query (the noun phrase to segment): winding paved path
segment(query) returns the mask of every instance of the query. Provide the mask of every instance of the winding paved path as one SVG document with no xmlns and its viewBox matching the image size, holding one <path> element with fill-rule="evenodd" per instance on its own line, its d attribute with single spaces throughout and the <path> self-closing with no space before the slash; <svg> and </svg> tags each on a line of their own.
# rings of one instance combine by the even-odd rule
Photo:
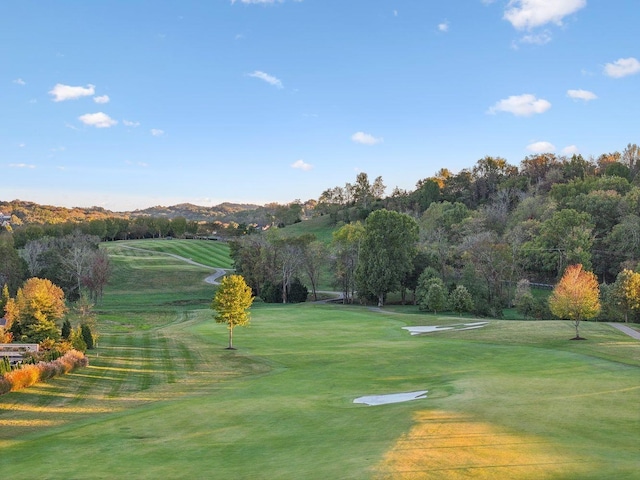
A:
<svg viewBox="0 0 640 480">
<path fill-rule="evenodd" d="M 640 332 L 629 327 L 623 324 L 617 323 L 609 323 L 607 324 L 611 326 L 630 336 L 635 339 L 640 340 Z"/>
<path fill-rule="evenodd" d="M 210 284 L 217 285 L 219 284 L 218 279 L 227 273 L 233 271 L 232 269 L 226 269 L 214 267 L 196 262 L 191 259 L 174 254 L 125 245 L 121 245 L 122 248 L 163 255 L 166 255 L 193 265 L 213 270 L 215 272 L 205 278 L 204 281 Z M 640 341 L 640 332 L 620 323 L 609 323 L 607 324 Z M 342 293 L 336 292 L 319 291 L 316 293 L 335 294 L 336 297 L 319 301 L 318 303 L 323 303 L 334 302 L 342 299 Z M 388 313 L 392 313 L 376 307 L 370 307 L 370 310 Z"/>
<path fill-rule="evenodd" d="M 196 262 L 191 259 L 170 253 L 136 247 L 125 245 L 119 245 L 123 248 L 149 253 L 164 255 L 183 261 L 192 265 L 210 269 L 215 272 L 208 276 L 204 280 L 205 282 L 214 285 L 219 285 L 218 279 L 233 270 L 214 267 Z"/>
</svg>

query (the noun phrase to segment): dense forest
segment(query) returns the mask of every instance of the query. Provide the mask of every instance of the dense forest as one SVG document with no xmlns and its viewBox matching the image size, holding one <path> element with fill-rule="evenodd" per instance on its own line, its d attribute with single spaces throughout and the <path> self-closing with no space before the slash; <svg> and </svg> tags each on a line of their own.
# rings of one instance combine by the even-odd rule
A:
<svg viewBox="0 0 640 480">
<path fill-rule="evenodd" d="M 630 143 L 624 150 L 586 159 L 579 155 L 564 157 L 548 154 L 527 155 L 517 167 L 498 157 L 483 157 L 472 166 L 455 173 L 443 168 L 431 177 L 419 180 L 412 192 L 395 188 L 388 196 L 381 176 L 371 181 L 365 172 L 358 174 L 354 182 L 326 189 L 317 200 L 295 201 L 287 205 L 272 204 L 244 209 L 227 204 L 223 217 L 207 216 L 204 208 L 184 205 L 118 215 L 101 209 L 67 209 L 40 206 L 26 202 L 0 202 L 3 213 L 12 217 L 12 223 L 11 248 L 25 251 L 30 243 L 46 237 L 62 237 L 78 232 L 106 241 L 167 236 L 235 239 L 231 247 L 237 270 L 244 275 L 257 294 L 286 302 L 290 286 L 303 283 L 315 293 L 321 269 L 333 271 L 335 285 L 350 299 L 355 290 L 365 297 L 365 259 L 370 252 L 360 250 L 368 240 L 368 220 L 374 211 L 394 212 L 412 220 L 399 229 L 416 229 L 416 235 L 397 242 L 411 243 L 410 259 L 403 258 L 404 268 L 381 290 L 371 287 L 367 293 L 381 300 L 389 292 L 398 292 L 403 301 L 416 300 L 422 274 L 439 278 L 448 293 L 462 284 L 473 298 L 475 314 L 499 316 L 503 308 L 515 305 L 519 284 L 555 285 L 569 265 L 580 264 L 586 270 L 594 272 L 602 286 L 602 295 L 614 295 L 613 288 L 622 273 L 638 270 L 640 248 L 640 147 Z M 310 234 L 292 238 L 285 227 L 311 217 L 325 217 L 333 226 L 333 240 L 320 242 Z M 624 314 L 621 300 L 610 300 L 602 314 L 617 317 Z M 0 283 L 6 283 L 9 256 L 2 256 Z M 537 317 L 549 314 L 540 306 L 530 309 Z M 393 242 L 383 235 L 379 239 L 389 251 Z"/>
</svg>

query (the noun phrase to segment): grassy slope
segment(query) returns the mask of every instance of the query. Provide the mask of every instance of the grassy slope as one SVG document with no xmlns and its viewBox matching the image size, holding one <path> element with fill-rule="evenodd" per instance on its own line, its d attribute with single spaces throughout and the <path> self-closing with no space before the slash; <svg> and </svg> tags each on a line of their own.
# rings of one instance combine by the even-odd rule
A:
<svg viewBox="0 0 640 480">
<path fill-rule="evenodd" d="M 323 243 L 327 246 L 331 243 L 333 233 L 338 227 L 332 224 L 329 215 L 319 217 L 315 217 L 308 220 L 287 226 L 283 228 L 279 229 L 280 234 L 289 237 L 294 237 L 306 234 L 312 234 L 316 236 L 317 240 Z M 318 290 L 323 291 L 334 290 L 335 288 L 333 284 L 334 278 L 329 266 L 322 269 L 319 281 Z M 310 288 L 310 285 L 306 276 L 302 275 L 300 280 Z"/>
<path fill-rule="evenodd" d="M 120 241 L 114 244 L 103 244 L 110 248 L 115 248 L 125 246 L 129 246 L 137 248 L 173 254 L 185 257 L 202 264 L 220 268 L 232 268 L 232 262 L 229 256 L 229 248 L 227 244 L 222 242 L 199 240 L 176 240 L 154 239 L 150 240 Z"/>
<path fill-rule="evenodd" d="M 91 366 L 61 379 L 0 397 L 0 469 L 3 478 L 115 478 L 127 476 L 138 478 L 372 478 L 379 472 L 383 478 L 455 478 L 455 474 L 492 478 L 634 478 L 640 466 L 637 450 L 640 344 L 603 324 L 585 323 L 582 331 L 588 342 L 570 342 L 571 327 L 563 322 L 492 321 L 485 329 L 410 337 L 401 327 L 406 324 L 446 324 L 458 320 L 411 314 L 382 314 L 362 308 L 318 305 L 278 306 L 256 305 L 251 327 L 236 330 L 237 352 L 225 351 L 227 330 L 211 321 L 211 312 L 174 304 L 179 297 L 198 299 L 212 287 L 200 285 L 207 270 L 195 271 L 164 258 L 167 263 L 122 253 L 114 258 L 117 283 L 107 291 L 99 350 L 91 355 Z M 426 400 L 375 407 L 352 404 L 356 396 L 420 390 L 430 390 Z M 167 279 L 159 283 L 147 278 L 158 275 Z M 139 286 L 142 293 L 128 293 Z M 164 297 L 165 306 L 155 306 Z"/>
<path fill-rule="evenodd" d="M 285 236 L 299 236 L 305 234 L 314 234 L 318 240 L 326 244 L 331 242 L 333 233 L 337 227 L 332 224 L 329 215 L 315 217 L 295 224 L 289 225 L 278 230 Z"/>
</svg>

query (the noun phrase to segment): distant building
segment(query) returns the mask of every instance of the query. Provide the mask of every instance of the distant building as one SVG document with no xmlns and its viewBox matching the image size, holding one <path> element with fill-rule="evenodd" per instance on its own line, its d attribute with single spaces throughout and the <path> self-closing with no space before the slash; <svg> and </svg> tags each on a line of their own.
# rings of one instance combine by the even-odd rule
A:
<svg viewBox="0 0 640 480">
<path fill-rule="evenodd" d="M 1 212 L 0 213 L 0 227 L 4 227 L 5 228 L 10 227 L 10 224 L 11 216 L 5 215 Z"/>
</svg>

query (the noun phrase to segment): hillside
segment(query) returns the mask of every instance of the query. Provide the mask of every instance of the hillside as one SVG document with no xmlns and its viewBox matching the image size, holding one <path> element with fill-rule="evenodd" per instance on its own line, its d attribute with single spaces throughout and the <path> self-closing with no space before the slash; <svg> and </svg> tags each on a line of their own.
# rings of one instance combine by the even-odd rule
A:
<svg viewBox="0 0 640 480">
<path fill-rule="evenodd" d="M 32 224 L 57 224 L 69 222 L 84 222 L 101 219 L 112 218 L 162 217 L 170 219 L 178 217 L 183 217 L 188 220 L 199 221 L 244 221 L 248 214 L 262 207 L 250 204 L 236 204 L 227 202 L 211 207 L 198 206 L 186 203 L 173 206 L 157 206 L 139 210 L 120 212 L 115 212 L 99 207 L 79 208 L 81 207 L 70 208 L 47 205 L 41 205 L 34 202 L 18 200 L 0 201 L 0 212 L 11 217 L 11 223 L 15 225 Z"/>
<path fill-rule="evenodd" d="M 145 209 L 125 212 L 128 217 L 133 218 L 141 216 L 164 217 L 168 218 L 183 217 L 188 220 L 205 221 L 223 221 L 232 219 L 241 212 L 248 211 L 252 211 L 261 207 L 253 204 L 238 204 L 225 202 L 216 206 L 208 207 L 200 206 L 188 203 L 184 203 L 172 206 L 156 206 Z"/>
</svg>

